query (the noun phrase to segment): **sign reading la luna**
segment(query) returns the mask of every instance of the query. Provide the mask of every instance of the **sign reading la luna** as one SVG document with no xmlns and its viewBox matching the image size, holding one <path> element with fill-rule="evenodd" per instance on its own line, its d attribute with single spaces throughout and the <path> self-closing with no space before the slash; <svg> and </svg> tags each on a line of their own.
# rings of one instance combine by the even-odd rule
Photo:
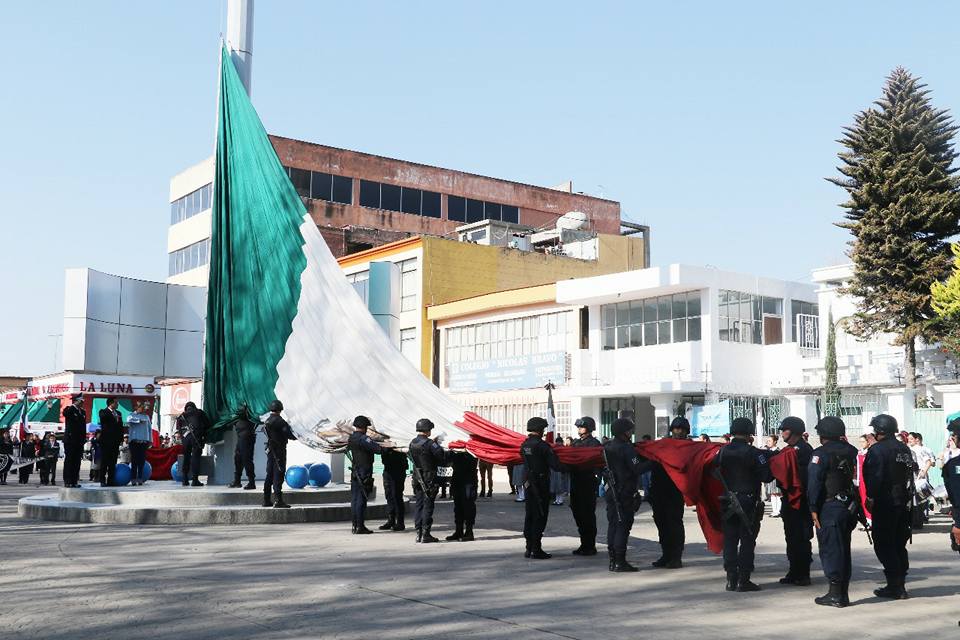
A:
<svg viewBox="0 0 960 640">
<path fill-rule="evenodd" d="M 549 381 L 561 382 L 566 380 L 566 353 L 561 351 L 448 364 L 446 381 L 449 392 L 468 392 L 536 388 L 541 387 Z"/>
</svg>

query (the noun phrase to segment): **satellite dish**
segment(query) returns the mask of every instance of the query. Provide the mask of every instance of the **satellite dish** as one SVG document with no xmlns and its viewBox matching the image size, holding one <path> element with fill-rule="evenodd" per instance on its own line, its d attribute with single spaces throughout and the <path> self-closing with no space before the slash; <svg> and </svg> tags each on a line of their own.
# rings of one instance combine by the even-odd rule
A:
<svg viewBox="0 0 960 640">
<path fill-rule="evenodd" d="M 584 212 L 578 211 L 571 211 L 559 217 L 556 224 L 557 230 L 577 230 L 582 228 L 588 224 L 588 217 Z"/>
</svg>

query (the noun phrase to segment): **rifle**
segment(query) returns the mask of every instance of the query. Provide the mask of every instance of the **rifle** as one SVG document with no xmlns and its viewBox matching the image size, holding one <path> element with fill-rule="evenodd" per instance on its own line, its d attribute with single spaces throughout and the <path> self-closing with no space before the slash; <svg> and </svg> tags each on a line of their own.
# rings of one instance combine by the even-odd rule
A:
<svg viewBox="0 0 960 640">
<path fill-rule="evenodd" d="M 873 547 L 873 540 L 871 532 L 872 528 L 866 517 L 865 512 L 859 498 L 859 494 L 853 494 L 850 500 L 850 503 L 847 508 L 849 512 L 862 526 L 867 536 L 869 544 Z"/>
<path fill-rule="evenodd" d="M 606 447 L 602 447 L 602 452 L 605 465 L 605 474 L 611 492 L 613 496 L 613 500 L 618 521 L 618 523 L 622 523 L 622 512 L 615 480 L 614 473 L 608 462 Z"/>
<path fill-rule="evenodd" d="M 723 498 L 727 501 L 730 510 L 741 519 L 742 523 L 751 531 L 753 527 L 753 522 L 743 509 L 736 494 L 730 490 L 722 473 L 720 464 L 722 459 L 723 451 L 721 448 L 714 471 L 714 476 L 720 481 L 724 491 Z"/>
<path fill-rule="evenodd" d="M 419 469 L 413 456 L 412 452 L 408 451 L 407 456 L 411 463 L 413 468 L 412 475 L 415 482 L 420 486 L 421 490 L 424 494 L 428 493 L 426 485 L 423 479 Z"/>
</svg>

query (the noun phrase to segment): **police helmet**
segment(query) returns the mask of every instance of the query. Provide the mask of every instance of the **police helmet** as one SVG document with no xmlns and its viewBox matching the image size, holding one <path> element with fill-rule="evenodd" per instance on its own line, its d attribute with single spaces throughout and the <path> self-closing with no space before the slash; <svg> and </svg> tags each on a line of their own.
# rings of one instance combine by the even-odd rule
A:
<svg viewBox="0 0 960 640">
<path fill-rule="evenodd" d="M 576 420 L 575 425 L 578 428 L 583 428 L 592 433 L 595 430 L 596 426 L 595 422 L 593 418 L 588 416 L 584 416 Z"/>
<path fill-rule="evenodd" d="M 542 434 L 548 425 L 547 421 L 543 417 L 536 416 L 529 419 L 526 426 L 528 432 L 532 432 Z"/>
<path fill-rule="evenodd" d="M 365 429 L 371 426 L 373 424 L 367 416 L 359 415 L 354 418 L 352 425 L 356 428 L 361 429 Z"/>
<path fill-rule="evenodd" d="M 282 411 L 284 407 L 281 401 L 277 400 L 273 400 L 268 406 L 268 410 L 271 412 L 278 413 Z"/>
<path fill-rule="evenodd" d="M 416 431 L 419 433 L 429 433 L 434 427 L 434 423 L 430 420 L 426 418 L 422 418 L 417 421 L 416 426 Z"/>
<path fill-rule="evenodd" d="M 744 417 L 740 417 L 733 420 L 730 429 L 730 433 L 733 435 L 753 435 L 755 432 L 755 428 L 753 422 L 749 419 Z"/>
<path fill-rule="evenodd" d="M 831 416 L 826 416 L 819 421 L 815 428 L 820 437 L 837 438 L 845 436 L 845 424 L 839 417 Z"/>
<path fill-rule="evenodd" d="M 779 428 L 780 431 L 789 431 L 793 434 L 797 435 L 801 435 L 805 432 L 806 428 L 804 421 L 798 417 L 792 416 L 787 416 L 781 422 Z"/>
<path fill-rule="evenodd" d="M 196 404 L 192 401 L 188 401 L 184 406 L 184 410 L 187 411 L 192 410 L 196 410 L 197 408 Z"/>
<path fill-rule="evenodd" d="M 674 418 L 670 425 L 669 429 L 671 432 L 675 429 L 682 429 L 689 435 L 691 428 L 688 420 L 684 417 L 679 416 Z"/>
<path fill-rule="evenodd" d="M 874 429 L 875 433 L 880 434 L 892 435 L 896 433 L 898 429 L 898 424 L 895 418 L 887 414 L 879 414 L 872 418 L 869 424 Z"/>
<path fill-rule="evenodd" d="M 626 418 L 618 418 L 613 423 L 611 427 L 611 431 L 614 436 L 618 436 L 632 432 L 635 428 L 634 422 Z"/>
</svg>

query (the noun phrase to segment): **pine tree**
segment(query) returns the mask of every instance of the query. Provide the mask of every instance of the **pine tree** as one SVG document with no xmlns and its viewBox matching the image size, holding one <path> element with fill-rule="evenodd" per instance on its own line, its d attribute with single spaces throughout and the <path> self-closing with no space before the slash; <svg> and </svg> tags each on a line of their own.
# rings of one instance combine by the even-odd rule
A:
<svg viewBox="0 0 960 640">
<path fill-rule="evenodd" d="M 847 331 L 864 339 L 879 333 L 893 333 L 905 349 L 905 375 L 907 388 L 915 388 L 915 340 L 936 338 L 935 315 L 931 305 L 931 284 L 948 276 L 950 265 L 948 239 L 960 232 L 960 193 L 952 164 L 956 156 L 952 139 L 957 128 L 947 110 L 933 108 L 925 85 L 903 68 L 896 68 L 887 79 L 882 98 L 855 116 L 854 126 L 846 127 L 840 143 L 846 148 L 839 154 L 841 178 L 827 178 L 847 191 L 850 199 L 843 203 L 845 221 L 836 224 L 851 231 L 853 238 L 849 255 L 854 265 L 854 276 L 843 291 L 858 299 L 858 310 L 845 325 Z"/>
<path fill-rule="evenodd" d="M 837 378 L 836 333 L 831 308 L 828 312 L 828 328 L 824 366 L 826 374 L 824 389 L 824 395 L 825 415 L 838 416 L 840 412 L 840 392 Z"/>
</svg>

